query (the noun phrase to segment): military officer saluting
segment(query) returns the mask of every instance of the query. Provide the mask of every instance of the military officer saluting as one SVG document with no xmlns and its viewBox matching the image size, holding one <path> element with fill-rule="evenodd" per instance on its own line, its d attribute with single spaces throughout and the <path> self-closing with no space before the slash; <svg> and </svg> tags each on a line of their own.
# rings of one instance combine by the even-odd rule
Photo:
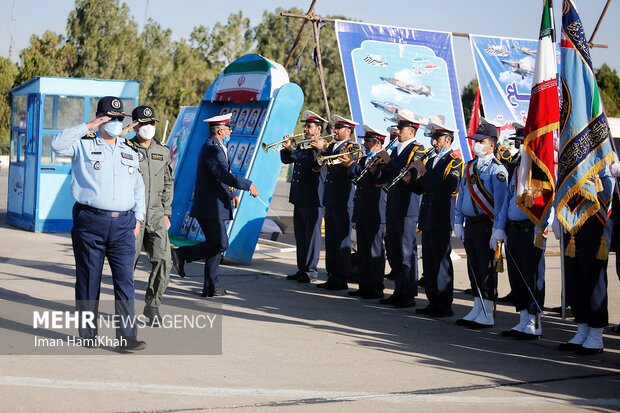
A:
<svg viewBox="0 0 620 413">
<path fill-rule="evenodd" d="M 318 273 L 317 268 L 321 245 L 321 224 L 323 217 L 323 199 L 325 175 L 325 168 L 321 168 L 316 161 L 317 157 L 325 146 L 325 139 L 321 137 L 323 130 L 323 125 L 328 121 L 311 111 L 307 110 L 302 113 L 304 127 L 305 139 L 312 139 L 307 148 L 299 147 L 293 148 L 290 141 L 285 141 L 283 145 L 284 149 L 280 153 L 281 161 L 285 164 L 294 164 L 289 200 L 294 206 L 293 216 L 297 255 L 297 272 L 286 277 L 289 280 L 295 280 L 301 283 L 313 283 L 317 282 Z"/>
<path fill-rule="evenodd" d="M 327 171 L 325 182 L 323 204 L 325 208 L 325 235 L 326 267 L 328 278 L 326 282 L 316 286 L 330 290 L 342 290 L 348 288 L 347 281 L 351 271 L 351 239 L 353 204 L 355 189 L 352 183 L 352 176 L 347 173 L 348 168 L 343 164 L 341 159 L 336 159 L 331 164 L 327 164 Z M 322 152 L 322 156 L 330 157 L 342 153 L 351 153 L 358 159 L 362 147 L 351 139 L 354 129 L 358 123 L 338 115 L 333 115 L 331 119 L 333 124 L 334 135 L 334 141 Z"/>
<path fill-rule="evenodd" d="M 412 164 L 417 171 L 418 179 L 412 180 L 408 174 L 404 177 L 413 191 L 422 195 L 422 200 L 420 212 L 419 228 L 422 232 L 423 270 L 425 277 L 425 291 L 429 303 L 426 308 L 416 309 L 416 313 L 429 315 L 433 317 L 445 317 L 452 316 L 453 286 L 454 273 L 451 258 L 451 235 L 453 228 L 455 206 L 464 165 L 460 151 L 455 151 L 450 148 L 454 138 L 454 131 L 446 126 L 435 123 L 429 121 L 427 136 L 431 136 L 431 142 L 436 154 L 425 163 L 417 161 Z"/>
<path fill-rule="evenodd" d="M 125 319 L 135 319 L 133 265 L 135 237 L 140 231 L 145 212 L 144 184 L 139 171 L 138 153 L 120 136 L 125 115 L 121 99 L 108 95 L 98 101 L 95 119 L 87 123 L 66 129 L 52 139 L 51 146 L 56 155 L 72 157 L 71 182 L 71 192 L 76 202 L 73 208 L 73 227 L 71 233 L 76 266 L 76 281 L 75 290 L 77 311 L 93 311 L 97 320 L 98 304 L 103 264 L 106 257 L 111 268 L 117 314 Z M 143 350 L 147 343 L 137 340 L 137 323 L 119 323 L 116 333 L 120 350 Z M 98 330 L 81 325 L 78 332 L 87 345 L 93 343 Z"/>
<path fill-rule="evenodd" d="M 347 156 L 343 165 L 348 167 L 347 172 L 352 178 L 356 179 L 356 188 L 354 198 L 354 206 L 352 220 L 355 224 L 359 274 L 359 289 L 348 293 L 352 296 L 359 296 L 366 299 L 377 299 L 383 297 L 385 265 L 385 250 L 383 240 L 385 232 L 385 219 L 386 193 L 381 188 L 389 176 L 383 167 L 379 163 L 380 158 L 376 154 L 381 151 L 386 137 L 386 133 L 368 125 L 364 125 L 365 134 L 363 138 L 363 144 L 367 153 L 356 163 L 352 156 Z"/>
<path fill-rule="evenodd" d="M 157 120 L 153 108 L 146 106 L 138 106 L 131 112 L 136 135 L 131 141 L 138 153 L 140 172 L 145 183 L 146 217 L 140 231 L 136 238 L 134 266 L 134 270 L 139 258 L 143 245 L 152 267 L 145 293 L 145 306 L 142 314 L 148 317 L 151 324 L 159 316 L 159 308 L 163 294 L 168 286 L 172 262 L 170 252 L 170 244 L 168 233 L 170 226 L 171 207 L 173 196 L 173 182 L 174 178 L 169 148 L 153 139 Z"/>
<path fill-rule="evenodd" d="M 387 195 L 386 216 L 386 252 L 395 282 L 395 289 L 392 296 L 379 301 L 383 304 L 391 304 L 398 308 L 415 307 L 415 296 L 417 296 L 417 281 L 418 277 L 417 262 L 417 246 L 416 231 L 420 205 L 420 196 L 412 192 L 401 179 L 392 186 Z M 420 122 L 414 118 L 407 115 L 396 114 L 399 140 L 397 147 L 389 154 L 384 150 L 380 151 L 379 155 L 386 164 L 386 168 L 391 180 L 395 179 L 404 167 L 424 156 L 425 152 L 424 146 L 415 141 L 415 135 L 420 126 Z M 413 170 L 412 179 L 417 178 L 417 171 Z"/>
<path fill-rule="evenodd" d="M 507 170 L 494 155 L 498 132 L 494 125 L 487 123 L 481 123 L 476 133 L 468 138 L 474 140 L 473 148 L 476 158 L 468 162 L 465 167 L 465 175 L 462 181 L 455 214 L 455 236 L 463 240 L 467 255 L 468 273 L 475 297 L 473 309 L 462 319 L 457 320 L 457 324 L 480 328 L 494 326 L 493 312 L 497 293 L 497 272 L 494 263 L 494 250 L 489 246 L 493 227 L 493 222 L 501 209 L 507 188 Z"/>
</svg>

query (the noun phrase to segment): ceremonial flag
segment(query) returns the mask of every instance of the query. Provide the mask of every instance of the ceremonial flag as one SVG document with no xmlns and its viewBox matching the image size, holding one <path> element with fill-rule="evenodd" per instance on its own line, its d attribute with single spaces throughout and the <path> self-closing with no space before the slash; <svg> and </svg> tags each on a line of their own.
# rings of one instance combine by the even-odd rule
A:
<svg viewBox="0 0 620 413">
<path fill-rule="evenodd" d="M 592 66 L 587 40 L 577 11 L 572 0 L 564 0 L 563 7 L 561 51 L 562 65 L 561 81 L 563 100 L 560 124 L 560 136 L 556 206 L 559 220 L 572 237 L 567 249 L 567 255 L 574 254 L 574 235 L 589 217 L 597 213 L 601 208 L 602 204 L 597 194 L 604 189 L 598 174 L 605 166 L 613 161 L 613 154 L 608 125 Z"/>
<path fill-rule="evenodd" d="M 554 134 L 558 130 L 560 117 L 557 78 L 557 68 L 555 56 L 555 31 L 552 4 L 551 0 L 544 1 L 538 44 L 537 55 L 534 70 L 531 97 L 524 133 L 523 151 L 516 179 L 517 205 L 539 229 L 536 239 L 536 245 L 542 248 L 543 243 L 542 234 L 542 222 L 552 204 L 554 198 L 555 184 L 554 149 Z"/>
<path fill-rule="evenodd" d="M 480 111 L 480 87 L 476 91 L 474 102 L 472 108 L 471 116 L 468 125 L 468 135 L 466 136 L 471 136 L 477 134 L 477 129 L 479 125 Z M 470 156 L 473 152 L 473 140 L 468 138 L 468 144 Z"/>
</svg>

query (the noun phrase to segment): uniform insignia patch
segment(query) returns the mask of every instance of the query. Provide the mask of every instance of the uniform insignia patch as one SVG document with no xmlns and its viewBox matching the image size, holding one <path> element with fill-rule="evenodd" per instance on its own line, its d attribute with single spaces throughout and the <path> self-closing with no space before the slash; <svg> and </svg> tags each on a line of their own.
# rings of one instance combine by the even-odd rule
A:
<svg viewBox="0 0 620 413">
<path fill-rule="evenodd" d="M 153 116 L 152 115 L 152 112 L 150 108 L 144 108 L 143 112 L 144 116 L 149 117 Z"/>
<path fill-rule="evenodd" d="M 138 154 L 138 158 L 140 162 L 144 160 L 144 156 L 142 152 L 139 152 Z"/>
<path fill-rule="evenodd" d="M 125 153 L 121 152 L 121 154 L 122 158 L 130 160 L 133 160 L 134 159 L 132 154 Z"/>
<path fill-rule="evenodd" d="M 94 169 L 96 170 L 100 170 L 101 168 L 101 163 L 98 161 L 96 161 L 93 166 Z"/>
<path fill-rule="evenodd" d="M 164 158 L 162 154 L 158 154 L 155 153 L 151 154 L 151 159 L 158 160 L 163 160 Z"/>
<path fill-rule="evenodd" d="M 452 175 L 456 177 L 459 177 L 460 175 L 459 171 L 457 170 L 455 170 L 451 172 Z"/>
<path fill-rule="evenodd" d="M 101 155 L 102 153 L 101 151 L 93 150 L 91 152 L 92 155 Z"/>
<path fill-rule="evenodd" d="M 503 172 L 499 172 L 497 175 L 497 179 L 501 182 L 507 181 L 506 180 L 506 174 Z"/>
<path fill-rule="evenodd" d="M 117 110 L 121 108 L 121 102 L 117 99 L 113 99 L 110 104 L 111 104 L 112 107 Z"/>
<path fill-rule="evenodd" d="M 129 174 L 133 174 L 135 171 L 134 167 L 130 166 L 128 169 Z"/>
</svg>

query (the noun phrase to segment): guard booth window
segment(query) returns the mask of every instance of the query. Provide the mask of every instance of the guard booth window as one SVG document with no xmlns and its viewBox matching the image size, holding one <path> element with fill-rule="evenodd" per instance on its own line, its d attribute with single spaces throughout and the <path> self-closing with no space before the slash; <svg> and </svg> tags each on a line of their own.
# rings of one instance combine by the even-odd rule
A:
<svg viewBox="0 0 620 413">
<path fill-rule="evenodd" d="M 101 97 L 92 97 L 90 100 L 88 121 L 95 118 L 97 104 Z M 131 113 L 135 107 L 135 99 L 121 99 L 123 105 L 123 109 L 125 113 L 131 115 Z M 132 119 L 131 116 L 124 118 L 123 127 L 127 126 L 132 123 Z"/>
<path fill-rule="evenodd" d="M 22 95 L 13 97 L 12 110 L 12 127 L 26 130 L 27 120 L 27 95 Z"/>
<path fill-rule="evenodd" d="M 84 98 L 80 97 L 73 97 L 49 95 L 45 97 L 44 101 L 43 116 L 43 129 L 60 131 L 67 128 L 83 123 L 84 109 Z"/>
</svg>

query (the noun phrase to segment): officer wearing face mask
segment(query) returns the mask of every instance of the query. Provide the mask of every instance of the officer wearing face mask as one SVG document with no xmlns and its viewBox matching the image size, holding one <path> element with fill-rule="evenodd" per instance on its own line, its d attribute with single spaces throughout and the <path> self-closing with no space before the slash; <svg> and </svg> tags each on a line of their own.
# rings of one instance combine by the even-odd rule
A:
<svg viewBox="0 0 620 413">
<path fill-rule="evenodd" d="M 466 164 L 456 208 L 454 234 L 463 241 L 467 255 L 468 274 L 475 298 L 473 310 L 461 319 L 457 320 L 457 324 L 478 328 L 494 326 L 493 310 L 497 296 L 497 272 L 494 263 L 494 250 L 489 245 L 493 230 L 493 223 L 501 209 L 507 189 L 507 169 L 494 157 L 494 150 L 497 143 L 498 131 L 494 125 L 487 123 L 480 123 L 476 134 L 468 137 L 474 141 L 473 148 L 476 158 Z"/>
<path fill-rule="evenodd" d="M 159 309 L 163 295 L 169 282 L 170 272 L 172 264 L 168 234 L 170 226 L 171 207 L 173 196 L 173 181 L 174 177 L 169 148 L 153 139 L 157 120 L 153 108 L 146 106 L 137 106 L 132 113 L 133 125 L 136 135 L 130 142 L 137 149 L 140 171 L 145 184 L 146 213 L 144 224 L 136 238 L 135 251 L 134 270 L 139 258 L 143 245 L 152 266 L 145 294 L 145 306 L 143 312 L 153 326 L 158 324 L 155 320 L 160 318 Z"/>
<path fill-rule="evenodd" d="M 140 233 L 145 213 L 144 183 L 138 170 L 139 166 L 138 153 L 120 137 L 124 116 L 122 100 L 113 96 L 106 96 L 97 103 L 96 118 L 87 123 L 66 129 L 52 139 L 51 148 L 57 155 L 72 157 L 71 178 L 71 192 L 76 202 L 73 207 L 73 227 L 71 233 L 76 266 L 75 294 L 77 311 L 93 311 L 97 320 L 99 294 L 104 258 L 108 259 L 114 283 L 115 306 L 117 315 L 126 320 L 135 318 L 133 268 L 135 236 Z M 147 343 L 137 340 L 137 323 L 119 323 L 116 333 L 120 351 L 143 350 Z M 82 346 L 93 347 L 97 345 L 97 329 L 85 325 L 78 328 Z"/>
</svg>

